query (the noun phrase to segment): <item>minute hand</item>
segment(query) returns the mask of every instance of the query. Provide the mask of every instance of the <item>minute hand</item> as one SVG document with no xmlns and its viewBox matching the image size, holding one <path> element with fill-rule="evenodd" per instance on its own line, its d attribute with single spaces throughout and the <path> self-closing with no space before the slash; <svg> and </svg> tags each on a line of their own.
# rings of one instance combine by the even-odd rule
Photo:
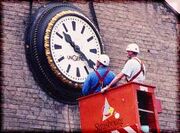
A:
<svg viewBox="0 0 180 133">
<path fill-rule="evenodd" d="M 90 59 L 87 59 L 87 57 L 85 55 L 80 49 L 78 45 L 75 45 L 75 44 L 72 40 L 70 35 L 65 33 L 64 31 L 63 33 L 65 37 L 66 42 L 67 42 L 73 47 L 74 51 L 80 54 L 82 58 L 86 60 L 90 68 L 94 69 L 94 67 L 92 67 L 96 64 Z"/>
<path fill-rule="evenodd" d="M 74 46 L 74 51 L 80 54 L 81 57 L 85 60 L 86 60 L 90 68 L 94 69 L 94 67 L 93 67 L 95 64 L 92 60 L 87 58 L 83 52 L 81 51 L 79 46 L 77 45 Z"/>
<path fill-rule="evenodd" d="M 84 53 L 80 51 L 80 48 L 79 51 L 77 51 L 81 56 L 82 58 L 86 60 L 90 68 L 94 69 L 94 67 L 95 63 L 90 59 L 87 59 L 87 58 Z"/>
</svg>

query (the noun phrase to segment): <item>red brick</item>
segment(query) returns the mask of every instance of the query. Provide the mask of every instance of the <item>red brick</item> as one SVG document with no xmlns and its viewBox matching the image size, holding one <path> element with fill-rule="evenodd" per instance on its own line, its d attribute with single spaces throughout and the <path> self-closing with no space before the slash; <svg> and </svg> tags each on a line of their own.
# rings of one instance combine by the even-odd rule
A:
<svg viewBox="0 0 180 133">
<path fill-rule="evenodd" d="M 105 47 L 105 52 L 111 57 L 111 67 L 114 72 L 118 73 L 122 68 L 126 59 L 126 54 L 125 50 L 127 43 L 137 42 L 141 49 L 141 58 L 146 65 L 147 71 L 147 83 L 155 85 L 157 87 L 155 91 L 157 96 L 162 100 L 162 112 L 159 116 L 160 128 L 164 131 L 177 131 L 178 129 L 179 96 L 178 96 L 180 84 L 180 48 L 179 44 L 180 40 L 180 25 L 176 17 L 165 5 L 160 2 L 150 1 L 120 1 L 105 1 L 101 0 L 100 2 L 94 2 L 94 6 L 96 13 L 102 39 Z M 25 31 L 27 27 L 30 7 L 28 1 L 1 1 L 2 9 L 1 8 L 2 16 L 2 27 L 2 33 L 0 37 L 2 44 L 0 47 L 1 62 L 2 82 L 1 86 L 4 96 L 2 109 L 4 114 L 2 115 L 4 120 L 2 126 L 3 130 L 61 130 L 69 132 L 70 131 L 80 131 L 80 123 L 78 105 L 70 106 L 56 101 L 48 96 L 38 85 L 34 79 L 27 63 L 24 45 L 25 45 L 24 38 Z M 83 10 L 83 12 L 92 19 L 87 1 L 77 1 L 72 3 Z M 37 8 L 51 1 L 46 0 L 33 1 L 33 13 Z M 69 114 L 69 121 L 67 115 Z"/>
</svg>

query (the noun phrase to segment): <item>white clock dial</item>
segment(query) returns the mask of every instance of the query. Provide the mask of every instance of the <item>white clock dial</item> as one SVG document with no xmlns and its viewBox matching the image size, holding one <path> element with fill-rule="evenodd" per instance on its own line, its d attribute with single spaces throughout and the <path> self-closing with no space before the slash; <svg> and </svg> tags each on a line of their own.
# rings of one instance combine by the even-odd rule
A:
<svg viewBox="0 0 180 133">
<path fill-rule="evenodd" d="M 102 52 L 100 41 L 98 37 L 96 29 L 92 25 L 87 18 L 80 16 L 82 15 L 72 14 L 68 14 L 70 15 L 66 15 L 62 16 L 55 21 L 49 36 L 50 38 L 49 43 L 50 53 L 52 57 L 52 59 L 58 71 L 69 80 L 72 81 L 79 83 L 83 83 L 87 76 L 93 69 L 97 60 L 97 59 Z"/>
</svg>

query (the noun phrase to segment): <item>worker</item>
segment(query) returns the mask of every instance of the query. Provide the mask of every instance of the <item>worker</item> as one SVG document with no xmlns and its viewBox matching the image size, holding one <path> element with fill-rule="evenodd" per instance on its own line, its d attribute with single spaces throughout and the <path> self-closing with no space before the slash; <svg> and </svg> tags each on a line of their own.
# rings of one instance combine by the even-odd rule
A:
<svg viewBox="0 0 180 133">
<path fill-rule="evenodd" d="M 96 70 L 90 73 L 87 77 L 83 85 L 82 92 L 83 95 L 86 95 L 99 92 L 101 91 L 101 88 L 105 87 L 107 85 L 114 79 L 115 75 L 111 70 L 110 72 L 109 66 L 110 60 L 109 56 L 105 54 L 101 54 L 96 63 Z"/>
<path fill-rule="evenodd" d="M 126 78 L 127 82 L 133 81 L 134 82 L 138 82 L 142 83 L 145 79 L 145 67 L 143 63 L 137 56 L 139 53 L 140 52 L 139 47 L 137 44 L 133 43 L 131 44 L 129 44 L 126 49 L 127 53 L 127 55 L 128 59 L 123 68 L 121 72 L 118 74 L 116 76 L 111 83 L 102 89 L 101 92 L 103 92 L 111 87 L 119 81 L 124 77 Z"/>
</svg>

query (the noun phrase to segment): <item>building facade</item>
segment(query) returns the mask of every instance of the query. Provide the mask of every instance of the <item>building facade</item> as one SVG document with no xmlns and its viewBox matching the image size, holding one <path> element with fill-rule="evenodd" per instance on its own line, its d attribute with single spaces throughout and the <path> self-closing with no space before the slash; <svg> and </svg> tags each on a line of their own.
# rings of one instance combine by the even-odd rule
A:
<svg viewBox="0 0 180 133">
<path fill-rule="evenodd" d="M 180 82 L 180 29 L 178 17 L 162 2 L 148 0 L 134 1 L 123 0 L 113 1 L 108 0 L 106 1 L 97 1 L 93 2 L 97 20 L 97 22 L 104 45 L 105 53 L 109 55 L 111 60 L 110 67 L 116 74 L 121 70 L 126 59 L 126 46 L 130 43 L 137 43 L 140 47 L 140 57 L 146 65 L 147 72 L 146 83 L 156 86 L 155 92 L 157 98 L 161 100 L 162 106 L 162 113 L 159 114 L 159 122 L 161 131 L 168 132 L 178 132 L 180 127 L 180 105 L 179 96 Z M 29 23 L 30 12 L 34 13 L 38 8 L 53 1 L 18 1 L 12 0 L 10 1 L 1 1 L 1 46 L 0 44 L 1 52 L 0 51 L 1 59 L 1 91 L 2 95 L 1 100 L 1 113 L 2 121 L 1 125 L 2 131 L 13 131 L 17 130 L 26 131 L 40 131 L 44 130 L 73 132 L 80 131 L 80 126 L 79 109 L 78 105 L 72 105 L 61 103 L 48 96 L 38 84 L 34 78 L 27 62 L 25 50 L 25 36 L 27 27 Z M 93 21 L 93 16 L 88 1 L 69 1 L 71 3 L 79 8 Z"/>
</svg>

